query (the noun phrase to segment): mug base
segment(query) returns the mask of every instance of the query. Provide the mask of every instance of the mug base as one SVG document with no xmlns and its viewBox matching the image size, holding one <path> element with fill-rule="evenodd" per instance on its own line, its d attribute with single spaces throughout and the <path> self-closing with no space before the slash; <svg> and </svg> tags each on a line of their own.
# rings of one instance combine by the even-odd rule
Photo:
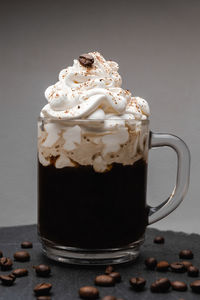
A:
<svg viewBox="0 0 200 300">
<path fill-rule="evenodd" d="M 47 257 L 53 260 L 64 263 L 79 265 L 108 265 L 126 263 L 135 261 L 139 255 L 139 250 L 144 241 L 144 236 L 137 241 L 126 246 L 121 248 L 99 249 L 84 249 L 57 245 L 46 239 L 40 238 L 42 243 L 42 247 L 43 251 Z"/>
</svg>

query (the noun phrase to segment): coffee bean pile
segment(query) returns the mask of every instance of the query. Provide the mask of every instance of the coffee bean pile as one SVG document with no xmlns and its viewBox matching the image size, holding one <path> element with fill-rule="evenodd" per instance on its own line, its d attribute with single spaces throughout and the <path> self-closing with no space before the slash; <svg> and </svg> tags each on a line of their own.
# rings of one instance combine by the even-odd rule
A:
<svg viewBox="0 0 200 300">
<path fill-rule="evenodd" d="M 3 275 L 5 274 L 0 274 L 0 280 L 2 285 L 7 286 L 12 286 L 13 284 L 17 284 L 16 282 L 16 278 L 25 277 L 23 276 L 28 276 L 29 273 L 27 269 L 23 268 L 18 268 L 13 270 L 13 267 L 14 263 L 12 259 L 3 255 L 2 251 L 0 251 L 0 267 L 1 271 L 6 272 L 4 271 L 8 271 L 12 272 L 9 274 Z M 52 284 L 45 282 L 41 282 L 43 283 L 39 283 L 34 287 L 33 291 L 38 300 L 51 300 L 50 292 L 52 287 Z M 51 269 L 49 266 L 42 264 L 33 267 L 38 278 L 39 277 L 49 277 L 51 273 Z M 28 251 L 24 250 L 16 251 L 13 255 L 14 261 L 21 262 L 21 263 L 30 261 L 31 257 Z M 24 249 L 29 249 L 33 248 L 33 244 L 29 241 L 25 241 L 21 243 L 21 248 Z"/>
<path fill-rule="evenodd" d="M 156 271 L 162 273 L 171 272 L 179 274 L 182 273 L 186 273 L 190 277 L 199 277 L 199 271 L 197 267 L 193 266 L 189 260 L 194 257 L 192 251 L 187 249 L 179 252 L 179 258 L 185 260 L 170 263 L 165 260 L 159 261 L 153 257 L 149 257 L 145 259 L 145 265 L 147 270 Z M 188 290 L 188 286 L 185 282 L 178 280 L 170 281 L 170 279 L 166 277 L 158 278 L 158 279 L 150 284 L 149 288 L 152 293 L 165 293 L 170 291 L 175 291 L 184 292 Z M 122 280 L 120 273 L 115 271 L 113 266 L 107 266 L 105 270 L 105 274 L 97 275 L 94 281 L 95 285 L 101 287 L 108 287 L 113 286 L 118 283 Z M 100 291 L 94 286 L 84 286 L 79 289 L 79 294 L 80 298 L 85 299 L 97 299 L 100 295 Z M 129 279 L 130 288 L 136 292 L 140 292 L 145 291 L 146 287 L 146 279 L 140 276 L 138 277 L 133 277 Z M 200 293 L 200 280 L 196 280 L 190 283 L 191 291 L 195 293 Z M 100 299 L 103 300 L 124 300 L 113 295 L 108 295 Z M 154 243 L 159 244 L 165 244 L 165 238 L 160 236 L 154 238 Z"/>
<path fill-rule="evenodd" d="M 118 283 L 121 282 L 121 275 L 120 273 L 115 271 L 113 266 L 107 266 L 105 270 L 105 274 L 101 274 L 96 276 L 94 280 L 94 284 L 97 286 L 104 287 L 109 287 L 114 286 Z M 80 298 L 85 299 L 95 299 L 99 298 L 99 290 L 94 286 L 84 286 L 79 289 L 79 294 Z M 108 295 L 104 297 L 103 296 L 102 300 L 123 300 L 125 299 L 115 297 L 115 296 L 112 295 Z"/>
<path fill-rule="evenodd" d="M 171 272 L 179 274 L 182 273 L 187 273 L 188 277 L 199 277 L 199 269 L 189 261 L 194 257 L 192 250 L 186 249 L 179 252 L 179 258 L 182 261 L 170 262 L 163 260 L 159 261 L 153 257 L 149 257 L 145 259 L 144 263 L 147 270 L 163 273 Z M 113 266 L 107 266 L 104 273 L 97 275 L 94 279 L 94 285 L 80 287 L 79 292 L 80 299 L 96 299 L 100 297 L 100 292 L 98 287 L 113 287 L 122 281 L 121 274 L 115 270 Z M 0 268 L 1 272 L 10 271 L 10 274 L 0 274 L 0 280 L 1 284 L 8 287 L 18 283 L 15 282 L 21 277 L 28 276 L 30 272 L 24 268 L 17 268 L 13 270 L 13 265 L 15 262 L 10 258 L 3 255 L 2 251 L 0 251 Z M 187 284 L 183 281 L 178 280 L 170 281 L 170 279 L 166 277 L 162 277 L 153 282 L 149 286 L 149 290 L 153 293 L 165 293 L 170 291 L 175 291 L 184 292 L 188 290 Z M 51 294 L 52 284 L 48 282 L 39 282 L 33 289 L 34 294 L 38 300 L 51 300 Z M 21 248 L 24 250 L 18 251 L 13 254 L 14 260 L 21 263 L 26 262 L 31 260 L 31 256 L 28 251 L 23 249 L 28 249 L 33 248 L 32 242 L 26 241 L 21 243 Z M 129 278 L 130 288 L 136 292 L 141 292 L 147 289 L 147 284 L 146 279 L 141 276 Z M 32 267 L 37 277 L 48 278 L 51 274 L 51 269 L 48 265 L 40 264 Z M 190 283 L 190 288 L 192 292 L 200 294 L 200 280 L 198 279 Z M 100 299 L 103 300 L 125 300 L 112 295 L 108 295 Z M 160 236 L 154 238 L 154 243 L 159 244 L 165 244 L 165 238 Z"/>
<path fill-rule="evenodd" d="M 164 260 L 162 261 L 158 261 L 153 257 L 147 257 L 145 263 L 146 269 L 151 270 L 155 270 L 159 272 L 163 272 L 186 273 L 190 277 L 199 277 L 199 269 L 195 266 L 193 266 L 191 262 L 187 261 L 179 261 L 170 263 Z M 183 292 L 187 291 L 188 287 L 186 283 L 178 280 L 172 281 L 165 277 L 158 279 L 151 284 L 150 288 L 151 292 L 156 293 L 164 293 L 169 291 L 170 289 Z M 186 249 L 179 252 L 179 259 L 186 259 L 191 260 L 194 256 L 192 250 Z M 200 280 L 196 280 L 189 284 L 192 292 L 196 293 L 200 293 Z M 153 241 L 157 244 L 165 244 L 165 239 L 161 236 L 156 236 Z M 145 282 L 145 279 L 141 278 L 136 279 L 132 278 L 130 281 L 131 286 L 134 287 L 133 283 L 136 284 L 137 280 L 140 282 Z M 140 290 L 144 289 L 145 284 Z M 135 292 L 138 290 L 134 288 Z"/>
</svg>

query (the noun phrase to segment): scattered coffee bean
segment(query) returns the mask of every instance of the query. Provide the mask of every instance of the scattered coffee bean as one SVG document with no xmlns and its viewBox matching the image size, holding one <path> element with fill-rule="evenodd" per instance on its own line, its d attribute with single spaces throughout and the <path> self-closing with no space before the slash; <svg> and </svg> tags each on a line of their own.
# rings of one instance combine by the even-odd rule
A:
<svg viewBox="0 0 200 300">
<path fill-rule="evenodd" d="M 13 270 L 12 274 L 16 277 L 21 277 L 29 275 L 28 274 L 28 270 L 26 269 L 19 269 L 21 268 Z"/>
<path fill-rule="evenodd" d="M 109 295 L 104 297 L 100 300 L 116 300 L 118 299 L 114 296 Z"/>
<path fill-rule="evenodd" d="M 142 291 L 144 289 L 146 282 L 146 280 L 144 278 L 140 277 L 134 277 L 129 280 L 129 281 L 132 288 L 136 291 Z"/>
<path fill-rule="evenodd" d="M 84 66 L 85 67 L 91 67 L 94 62 L 94 59 L 92 55 L 87 54 L 83 54 L 79 56 L 79 60 L 80 64 Z"/>
<path fill-rule="evenodd" d="M 14 254 L 14 258 L 16 261 L 25 262 L 30 260 L 30 254 L 26 251 L 19 251 Z"/>
<path fill-rule="evenodd" d="M 187 270 L 188 272 L 188 276 L 193 277 L 198 277 L 199 275 L 199 269 L 197 267 L 193 266 L 189 266 Z"/>
<path fill-rule="evenodd" d="M 45 295 L 44 296 L 48 295 L 52 287 L 52 284 L 48 283 L 39 283 L 41 284 L 37 284 L 34 288 L 34 292 L 36 296 L 41 296 Z"/>
<path fill-rule="evenodd" d="M 187 289 L 187 284 L 181 281 L 175 281 L 171 282 L 172 289 L 178 291 L 186 291 Z"/>
<path fill-rule="evenodd" d="M 83 286 L 85 287 L 81 287 L 79 290 L 79 296 L 84 299 L 94 299 L 98 298 L 99 294 L 99 292 L 97 288 L 92 286 Z"/>
<path fill-rule="evenodd" d="M 170 266 L 171 271 L 177 273 L 182 273 L 186 272 L 186 267 L 180 262 L 173 262 L 175 263 L 171 263 Z"/>
<path fill-rule="evenodd" d="M 193 282 L 190 284 L 191 290 L 192 288 L 192 292 L 196 293 L 200 293 L 200 280 L 197 280 Z"/>
<path fill-rule="evenodd" d="M 3 285 L 7 286 L 11 286 L 14 282 L 15 280 L 15 276 L 11 274 L 7 275 L 0 275 L 0 279 Z"/>
<path fill-rule="evenodd" d="M 188 261 L 181 261 L 181 263 L 186 267 L 184 268 L 188 269 L 188 267 L 192 266 L 192 263 Z"/>
<path fill-rule="evenodd" d="M 169 266 L 169 263 L 166 261 L 162 261 L 158 262 L 156 266 L 156 270 L 159 271 L 163 272 L 168 270 Z"/>
<path fill-rule="evenodd" d="M 3 258 L 0 258 L 0 262 L 1 270 L 4 271 L 10 270 L 12 268 L 13 262 L 10 258 L 5 257 L 1 257 Z"/>
<path fill-rule="evenodd" d="M 107 266 L 105 272 L 105 274 L 109 275 L 110 273 L 114 272 L 114 270 L 113 266 Z"/>
<path fill-rule="evenodd" d="M 3 256 L 3 252 L 1 250 L 0 252 L 0 258 L 4 257 Z"/>
<path fill-rule="evenodd" d="M 164 244 L 165 240 L 163 236 L 158 236 L 154 238 L 154 243 L 159 244 Z"/>
<path fill-rule="evenodd" d="M 121 276 L 119 272 L 112 272 L 108 275 L 111 276 L 113 279 L 114 277 L 115 282 L 118 283 L 121 281 Z"/>
<path fill-rule="evenodd" d="M 101 275 L 100 275 L 95 278 L 95 284 L 99 286 L 114 286 L 115 284 L 115 279 L 109 275 L 103 275 L 105 274 Z"/>
<path fill-rule="evenodd" d="M 29 241 L 25 241 L 21 243 L 21 248 L 25 248 L 24 249 L 28 248 L 32 248 L 33 246 L 32 242 Z"/>
<path fill-rule="evenodd" d="M 41 296 L 37 297 L 37 300 L 51 300 L 51 297 L 49 296 Z"/>
<path fill-rule="evenodd" d="M 157 264 L 157 260 L 155 258 L 151 257 L 150 257 L 145 260 L 145 264 L 147 268 L 147 269 L 152 270 L 154 270 Z"/>
<path fill-rule="evenodd" d="M 51 271 L 51 268 L 47 265 L 41 264 L 37 266 L 33 266 L 33 267 L 35 270 L 37 275 L 41 277 L 48 277 L 50 275 Z"/>
<path fill-rule="evenodd" d="M 151 292 L 156 293 L 163 293 L 167 292 L 170 288 L 171 284 L 168 278 L 161 278 L 157 280 L 153 283 L 152 284 L 150 288 L 151 290 Z"/>
<path fill-rule="evenodd" d="M 180 251 L 179 256 L 180 259 L 193 259 L 193 252 L 191 250 L 187 249 L 185 250 Z"/>
</svg>

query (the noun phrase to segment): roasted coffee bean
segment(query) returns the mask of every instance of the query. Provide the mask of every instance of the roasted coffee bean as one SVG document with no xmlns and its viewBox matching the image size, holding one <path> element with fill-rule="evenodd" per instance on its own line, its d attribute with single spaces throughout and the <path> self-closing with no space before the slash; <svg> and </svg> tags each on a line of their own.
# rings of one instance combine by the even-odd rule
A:
<svg viewBox="0 0 200 300">
<path fill-rule="evenodd" d="M 136 291 L 142 291 L 144 289 L 146 282 L 146 280 L 144 278 L 140 277 L 134 277 L 129 280 L 129 281 L 132 288 Z"/>
<path fill-rule="evenodd" d="M 170 266 L 171 271 L 177 273 L 182 273 L 186 272 L 186 269 L 184 265 L 180 262 L 173 262 L 175 263 L 171 263 Z"/>
<path fill-rule="evenodd" d="M 16 278 L 16 276 L 15 275 L 11 273 L 12 274 L 7 275 L 9 276 L 15 280 Z"/>
<path fill-rule="evenodd" d="M 24 249 L 28 248 L 32 248 L 33 246 L 32 242 L 28 241 L 25 241 L 21 243 L 21 248 L 26 248 Z"/>
<path fill-rule="evenodd" d="M 30 260 L 30 254 L 26 251 L 19 251 L 14 254 L 14 258 L 16 261 L 25 262 Z"/>
<path fill-rule="evenodd" d="M 3 256 L 3 252 L 1 250 L 0 252 L 0 258 L 4 257 Z"/>
<path fill-rule="evenodd" d="M 105 274 L 101 275 L 100 275 L 95 278 L 95 284 L 99 286 L 114 286 L 115 284 L 115 279 L 109 275 L 103 275 Z"/>
<path fill-rule="evenodd" d="M 100 300 L 118 300 L 115 296 L 109 295 L 104 297 Z"/>
<path fill-rule="evenodd" d="M 109 275 L 110 273 L 114 272 L 114 270 L 113 266 L 107 266 L 105 272 L 105 274 Z"/>
<path fill-rule="evenodd" d="M 151 292 L 156 293 L 163 293 L 167 292 L 170 288 L 171 284 L 168 278 L 161 278 L 157 280 L 153 283 L 152 284 L 150 288 L 151 290 Z"/>
<path fill-rule="evenodd" d="M 187 284 L 181 281 L 175 281 L 171 282 L 172 289 L 178 291 L 186 291 L 187 289 Z"/>
<path fill-rule="evenodd" d="M 190 284 L 191 290 L 192 288 L 192 292 L 196 293 L 200 293 L 200 280 L 197 280 L 193 282 Z"/>
<path fill-rule="evenodd" d="M 145 264 L 147 268 L 147 269 L 152 270 L 154 270 L 157 264 L 157 260 L 155 258 L 151 257 L 150 257 L 145 260 Z"/>
<path fill-rule="evenodd" d="M 181 261 L 181 263 L 186 267 L 184 268 L 188 269 L 188 267 L 192 266 L 192 263 L 188 261 Z"/>
<path fill-rule="evenodd" d="M 188 276 L 193 277 L 198 277 L 199 275 L 199 269 L 197 267 L 193 266 L 189 266 L 187 270 L 188 272 Z"/>
<path fill-rule="evenodd" d="M 111 276 L 113 279 L 114 277 L 115 282 L 118 283 L 121 281 L 121 276 L 119 272 L 112 272 L 108 275 Z"/>
<path fill-rule="evenodd" d="M 94 59 L 92 55 L 87 54 L 83 54 L 79 56 L 79 60 L 80 64 L 84 66 L 85 67 L 91 67 L 94 62 Z"/>
<path fill-rule="evenodd" d="M 0 275 L 0 279 L 3 285 L 10 286 L 14 283 L 15 279 L 15 276 L 11 274 L 7 275 Z"/>
<path fill-rule="evenodd" d="M 51 297 L 49 296 L 41 296 L 37 297 L 37 300 L 51 300 Z"/>
<path fill-rule="evenodd" d="M 97 288 L 92 286 L 83 286 L 85 287 L 81 287 L 79 290 L 79 296 L 84 299 L 94 299 L 98 298 L 99 294 L 99 292 Z"/>
<path fill-rule="evenodd" d="M 180 259 L 193 259 L 193 252 L 191 250 L 187 249 L 185 250 L 180 251 L 179 256 Z"/>
<path fill-rule="evenodd" d="M 3 258 L 0 258 L 0 262 L 1 270 L 4 271 L 10 270 L 12 268 L 13 262 L 10 258 L 5 257 L 1 257 Z"/>
<path fill-rule="evenodd" d="M 163 272 L 168 270 L 169 266 L 169 263 L 166 261 L 161 261 L 157 263 L 156 270 L 159 271 Z"/>
<path fill-rule="evenodd" d="M 154 243 L 159 244 L 164 244 L 165 240 L 163 236 L 158 236 L 154 238 Z"/>
<path fill-rule="evenodd" d="M 28 270 L 26 269 L 21 269 L 23 268 L 19 269 L 21 268 L 13 270 L 12 274 L 16 277 L 21 277 L 29 275 L 28 274 Z"/>
<path fill-rule="evenodd" d="M 34 288 L 34 292 L 36 296 L 41 296 L 45 295 L 44 296 L 48 295 L 52 287 L 52 284 L 48 283 L 39 283 L 41 284 L 37 284 Z"/>
<path fill-rule="evenodd" d="M 51 271 L 51 268 L 47 265 L 41 264 L 37 266 L 33 266 L 33 267 L 35 270 L 37 275 L 41 277 L 48 277 L 50 275 Z"/>
</svg>

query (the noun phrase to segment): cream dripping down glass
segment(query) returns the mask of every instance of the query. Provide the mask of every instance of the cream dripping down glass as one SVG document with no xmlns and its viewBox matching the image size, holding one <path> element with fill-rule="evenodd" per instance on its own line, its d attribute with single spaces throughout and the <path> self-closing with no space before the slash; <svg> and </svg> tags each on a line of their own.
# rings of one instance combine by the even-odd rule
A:
<svg viewBox="0 0 200 300">
<path fill-rule="evenodd" d="M 183 141 L 177 137 L 169 134 L 156 134 L 149 131 L 149 105 L 144 99 L 132 96 L 130 92 L 121 87 L 122 82 L 118 70 L 118 63 L 111 61 L 106 61 L 100 53 L 95 52 L 82 55 L 74 61 L 73 66 L 68 67 L 60 72 L 58 82 L 46 89 L 45 94 L 48 104 L 43 107 L 38 123 L 38 230 L 43 249 L 47 256 L 58 261 L 77 264 L 109 264 L 120 263 L 135 260 L 139 253 L 140 246 L 143 242 L 147 225 L 151 224 L 166 216 L 178 206 L 187 192 L 189 180 L 190 158 L 189 150 Z M 178 160 L 176 185 L 170 197 L 157 207 L 150 207 L 146 202 L 148 152 L 151 147 L 169 146 L 176 151 Z"/>
</svg>

